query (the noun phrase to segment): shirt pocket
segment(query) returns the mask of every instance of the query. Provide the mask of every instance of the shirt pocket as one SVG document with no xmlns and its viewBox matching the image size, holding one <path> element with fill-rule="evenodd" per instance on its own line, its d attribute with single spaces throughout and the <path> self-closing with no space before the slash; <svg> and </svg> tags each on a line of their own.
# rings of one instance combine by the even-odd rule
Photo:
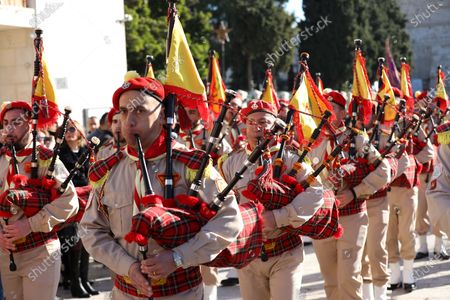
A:
<svg viewBox="0 0 450 300">
<path fill-rule="evenodd" d="M 129 197 L 124 197 L 123 191 L 116 190 L 113 188 L 105 188 L 104 195 L 102 202 L 106 207 L 108 211 L 109 219 L 111 230 L 115 238 L 122 238 L 128 233 L 131 228 L 132 217 L 133 207 L 133 197 L 131 192 Z"/>
</svg>

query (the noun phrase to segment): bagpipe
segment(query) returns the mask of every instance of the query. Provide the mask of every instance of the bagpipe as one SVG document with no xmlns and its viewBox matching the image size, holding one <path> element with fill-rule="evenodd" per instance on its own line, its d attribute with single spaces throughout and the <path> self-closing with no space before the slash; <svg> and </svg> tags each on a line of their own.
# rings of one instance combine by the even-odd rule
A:
<svg viewBox="0 0 450 300">
<path fill-rule="evenodd" d="M 171 249 L 184 243 L 196 235 L 207 222 L 214 217 L 222 207 L 226 197 L 236 184 L 243 176 L 244 172 L 260 158 L 268 144 L 272 142 L 274 138 L 285 126 L 284 122 L 277 119 L 272 129 L 266 133 L 263 142 L 253 150 L 242 167 L 224 189 L 218 193 L 211 203 L 207 203 L 196 197 L 202 182 L 203 174 L 210 161 L 209 153 L 205 154 L 187 195 L 178 195 L 171 199 L 164 198 L 158 195 L 154 195 L 151 189 L 142 149 L 138 146 L 141 171 L 143 175 L 146 194 L 141 200 L 141 205 L 147 208 L 134 216 L 132 222 L 132 229 L 124 238 L 129 242 L 136 242 L 145 259 L 146 247 L 150 238 L 154 240 L 165 249 Z M 225 249 L 213 260 L 203 264 L 212 267 L 230 267 L 241 268 L 245 266 L 259 255 L 263 241 L 262 232 L 262 205 L 251 202 L 239 206 L 244 224 L 244 228 L 235 241 Z M 223 119 L 219 118 L 215 123 L 215 127 L 206 146 L 207 152 L 212 150 L 220 132 L 220 127 Z M 221 117 L 225 116 L 226 107 L 222 106 Z M 139 146 L 139 137 L 136 138 Z"/>
<path fill-rule="evenodd" d="M 266 152 L 263 158 L 263 165 L 256 170 L 257 177 L 249 182 L 246 189 L 241 193 L 247 198 L 256 203 L 262 204 L 266 210 L 270 210 L 279 209 L 291 203 L 293 199 L 306 190 L 314 183 L 317 177 L 325 168 L 329 167 L 330 164 L 342 150 L 343 145 L 338 144 L 332 152 L 322 164 L 311 174 L 305 179 L 299 182 L 296 177 L 299 171 L 303 169 L 302 164 L 312 145 L 318 137 L 323 127 L 331 115 L 327 110 L 323 116 L 320 123 L 314 131 L 309 142 L 292 168 L 287 174 L 283 174 L 280 179 L 271 176 L 272 169 L 270 152 Z M 314 239 L 324 239 L 333 236 L 337 238 L 341 236 L 342 231 L 339 227 L 338 222 L 338 212 L 333 191 L 327 190 L 323 193 L 324 203 L 322 207 L 307 221 L 299 227 L 286 226 L 281 229 L 284 231 L 296 235 L 303 235 L 308 236 Z M 275 164 L 274 171 L 279 166 Z"/>
</svg>

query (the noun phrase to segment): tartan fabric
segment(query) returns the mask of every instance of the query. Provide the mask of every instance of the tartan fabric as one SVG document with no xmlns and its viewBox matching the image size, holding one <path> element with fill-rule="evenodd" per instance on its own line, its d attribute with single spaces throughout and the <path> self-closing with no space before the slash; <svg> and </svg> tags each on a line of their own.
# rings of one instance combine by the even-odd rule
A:
<svg viewBox="0 0 450 300">
<path fill-rule="evenodd" d="M 211 267 L 233 267 L 239 269 L 244 267 L 260 255 L 263 241 L 262 230 L 262 218 L 261 213 L 263 209 L 262 205 L 249 202 L 239 205 L 242 218 L 244 223 L 244 227 L 238 238 L 225 249 L 212 261 L 203 265 Z"/>
<path fill-rule="evenodd" d="M 367 159 L 359 159 L 355 162 L 344 164 L 340 167 L 343 175 L 343 179 L 350 188 L 352 188 L 360 184 L 364 178 L 374 170 L 374 166 L 368 163 Z"/>
<path fill-rule="evenodd" d="M 207 154 L 204 151 L 200 150 L 187 150 L 173 149 L 173 153 L 172 158 L 182 163 L 188 167 L 188 168 L 196 170 L 200 168 L 201 162 Z"/>
<path fill-rule="evenodd" d="M 422 141 L 420 141 L 417 137 L 413 137 L 413 143 L 412 154 L 415 155 L 416 155 L 427 145 L 426 142 Z"/>
<path fill-rule="evenodd" d="M 420 182 L 419 177 L 419 173 L 420 175 L 422 165 L 418 162 L 414 155 L 410 154 L 409 153 L 409 157 L 410 165 L 406 169 L 404 173 L 394 180 L 391 184 L 391 186 L 407 188 L 411 188 L 415 186 L 418 186 Z"/>
<path fill-rule="evenodd" d="M 195 287 L 202 283 L 202 279 L 199 266 L 195 267 L 190 267 L 185 269 L 181 268 L 172 273 L 164 280 L 157 280 L 159 281 L 150 280 L 153 294 L 152 297 L 155 298 L 170 296 L 186 291 Z M 128 277 L 121 276 L 116 274 L 115 277 L 114 284 L 118 289 L 127 294 L 138 297 L 149 299 L 146 295 L 140 294 L 136 288 L 131 283 Z"/>
<path fill-rule="evenodd" d="M 350 203 L 345 206 L 341 208 L 339 208 L 339 216 L 344 216 L 353 215 L 361 212 L 366 211 L 367 207 L 366 206 L 366 201 L 362 199 L 357 199 L 350 202 Z"/>
<path fill-rule="evenodd" d="M 56 225 L 53 230 L 54 231 L 58 231 L 68 224 L 80 222 L 82 218 L 86 208 L 88 199 L 92 188 L 91 186 L 84 186 L 80 187 L 75 187 L 78 198 L 79 208 L 77 214 L 69 218 L 64 222 Z"/>
<path fill-rule="evenodd" d="M 322 207 L 316 211 L 314 215 L 307 221 L 299 227 L 295 228 L 291 226 L 288 226 L 283 228 L 285 231 L 295 235 L 302 235 L 307 236 L 313 239 L 323 239 L 328 238 L 335 235 L 338 231 L 339 219 L 339 215 L 337 205 L 336 205 L 334 192 L 331 190 L 325 190 L 323 200 L 324 198 L 324 203 Z"/>
<path fill-rule="evenodd" d="M 159 206 L 152 206 L 135 215 L 132 220 L 132 227 L 131 231 L 142 235 L 145 237 L 154 239 L 160 246 L 166 249 L 171 249 L 184 243 L 191 238 L 198 232 L 204 224 L 199 222 L 199 218 L 195 215 L 187 211 L 175 208 L 170 208 Z"/>
<path fill-rule="evenodd" d="M 265 253 L 268 258 L 273 257 L 280 255 L 285 252 L 293 249 L 302 244 L 302 240 L 300 236 L 292 234 L 286 232 L 277 238 L 266 240 L 263 245 Z"/>
<path fill-rule="evenodd" d="M 42 160 L 46 160 L 51 159 L 53 155 L 53 151 L 41 145 L 38 145 L 37 147 L 39 155 L 39 159 Z"/>
<path fill-rule="evenodd" d="M 0 214 L 4 215 L 8 213 L 14 214 L 18 212 L 16 211 L 14 212 L 16 206 L 23 210 L 25 217 L 32 217 L 41 210 L 44 206 L 52 201 L 51 195 L 49 191 L 41 187 L 25 186 L 18 189 L 8 189 L 1 195 L 0 200 Z"/>
<path fill-rule="evenodd" d="M 57 239 L 58 239 L 57 233 L 52 231 L 52 232 L 47 233 L 41 232 L 33 232 L 29 234 L 25 237 L 25 241 L 21 242 L 21 240 L 15 242 L 16 246 L 16 251 L 14 251 L 15 253 L 24 251 L 30 249 L 32 249 L 51 242 Z"/>
<path fill-rule="evenodd" d="M 89 171 L 88 176 L 90 181 L 95 183 L 96 182 L 102 179 L 124 156 L 123 152 L 117 152 L 105 159 L 95 162 L 89 169 Z"/>
<path fill-rule="evenodd" d="M 263 187 L 258 179 L 253 179 L 248 182 L 246 191 L 242 194 L 253 201 L 260 203 L 264 205 L 265 209 L 270 210 L 278 209 L 290 203 L 296 195 L 292 190 L 283 184 L 274 179 L 273 184 L 267 187 Z"/>
</svg>

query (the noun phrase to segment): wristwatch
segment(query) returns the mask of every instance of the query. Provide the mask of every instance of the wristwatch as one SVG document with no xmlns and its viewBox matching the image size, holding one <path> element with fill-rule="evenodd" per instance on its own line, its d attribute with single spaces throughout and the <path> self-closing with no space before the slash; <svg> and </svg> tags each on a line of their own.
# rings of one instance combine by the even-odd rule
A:
<svg viewBox="0 0 450 300">
<path fill-rule="evenodd" d="M 173 255 L 173 259 L 176 266 L 178 268 L 182 267 L 183 264 L 181 256 L 176 252 L 174 251 L 172 251 Z"/>
</svg>

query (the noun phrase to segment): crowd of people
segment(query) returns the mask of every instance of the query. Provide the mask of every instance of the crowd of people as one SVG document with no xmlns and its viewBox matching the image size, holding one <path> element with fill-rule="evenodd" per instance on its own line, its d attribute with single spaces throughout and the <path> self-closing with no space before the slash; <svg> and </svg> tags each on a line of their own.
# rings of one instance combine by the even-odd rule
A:
<svg viewBox="0 0 450 300">
<path fill-rule="evenodd" d="M 279 124 L 279 120 L 287 121 L 290 109 L 288 99 L 279 99 L 280 107 L 230 91 L 220 135 L 211 137 L 213 127 L 203 120 L 198 109 L 178 107 L 174 123 L 166 124 L 167 96 L 163 85 L 155 79 L 147 77 L 128 78 L 113 94 L 112 109 L 101 117 L 99 124 L 94 116 L 88 119 L 86 130 L 75 120 L 34 133 L 30 105 L 22 101 L 9 102 L 2 107 L 0 118 L 2 124 L 0 170 L 2 229 L 0 236 L 0 269 L 5 299 L 54 299 L 59 283 L 71 291 L 73 297 L 87 298 L 98 293 L 89 277 L 89 256 L 108 267 L 114 275 L 113 299 L 139 299 L 150 297 L 169 299 L 217 299 L 217 264 L 211 263 L 232 245 L 235 252 L 247 257 L 237 270 L 242 299 L 298 299 L 300 295 L 304 251 L 302 237 L 296 229 L 312 237 L 327 299 L 387 299 L 387 291 L 402 288 L 408 293 L 417 288 L 414 276 L 414 260 L 429 258 L 426 235 L 431 231 L 435 235 L 434 256 L 438 259 L 450 259 L 442 241 L 444 234 L 450 234 L 449 169 L 446 162 L 450 130 L 445 111 L 434 110 L 419 120 L 402 114 L 393 127 L 378 124 L 376 99 L 370 124 L 364 124 L 358 116 L 348 114 L 348 101 L 342 92 L 325 89 L 322 96 L 330 103 L 334 118 L 324 127 L 312 146 L 305 143 L 291 127 L 279 139 L 267 133 Z M 186 231 L 177 222 L 181 210 L 198 217 L 195 207 L 201 207 L 202 226 L 195 229 L 197 220 Z M 269 208 L 266 199 L 284 198 L 291 198 L 279 208 Z M 51 178 L 54 182 L 25 180 L 20 174 L 31 176 L 36 166 L 39 178 Z M 427 105 L 424 93 L 416 96 L 416 114 Z M 283 174 L 293 175 L 293 186 L 283 176 L 271 174 L 278 162 Z M 54 149 L 58 154 L 52 175 L 48 177 L 53 153 L 48 149 Z M 27 214 L 33 204 L 26 197 L 34 197 L 39 205 L 34 214 Z M 167 237 L 149 233 L 158 225 Z M 260 156 L 254 163 L 249 161 L 263 143 Z M 315 179 L 311 174 L 325 163 L 325 169 Z M 236 244 L 236 239 L 253 238 L 256 242 Z M 333 215 L 324 226 L 321 222 L 324 212 Z M 66 189 L 58 190 L 68 176 L 73 176 Z M 258 230 L 245 237 L 245 230 L 255 225 Z M 180 240 L 171 248 L 163 243 L 170 239 Z M 336 146 L 342 147 L 337 159 L 332 153 Z M 232 192 L 217 198 L 232 183 Z M 142 235 L 130 235 L 130 228 L 137 228 Z M 99 138 L 99 145 L 95 150 L 90 141 Z M 401 91 L 394 89 L 396 98 L 403 99 Z M 214 144 L 210 153 L 205 153 L 208 143 Z M 195 182 L 196 174 L 201 171 L 200 182 Z M 38 148 L 32 148 L 34 134 Z M 45 270 L 35 271 L 45 262 Z M 416 235 L 420 245 L 416 253 Z M 10 269 L 13 260 L 17 270 Z M 168 181 L 167 169 L 172 175 Z M 33 161 L 34 152 L 39 158 Z M 61 141 L 61 131 L 66 133 Z"/>
</svg>

